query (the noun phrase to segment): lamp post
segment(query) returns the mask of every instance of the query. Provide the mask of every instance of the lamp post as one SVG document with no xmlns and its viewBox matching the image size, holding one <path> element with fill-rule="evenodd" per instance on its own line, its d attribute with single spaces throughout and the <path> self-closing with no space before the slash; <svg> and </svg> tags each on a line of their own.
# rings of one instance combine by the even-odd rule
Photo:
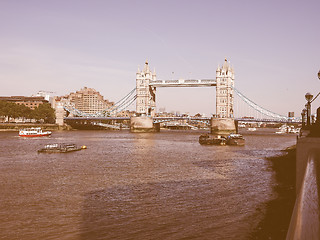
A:
<svg viewBox="0 0 320 240">
<path fill-rule="evenodd" d="M 311 101 L 313 97 L 313 95 L 312 94 L 308 92 L 307 94 L 306 92 L 305 98 L 307 101 L 306 107 L 307 111 L 307 126 L 308 128 L 311 124 L 310 123 L 311 107 Z"/>
<path fill-rule="evenodd" d="M 316 124 L 317 122 L 319 126 L 320 124 L 320 106 L 319 108 L 317 108 L 316 120 Z M 318 76 L 319 81 L 320 79 L 320 71 L 319 69 Z M 319 94 L 316 96 L 317 97 Z"/>
<path fill-rule="evenodd" d="M 302 128 L 306 127 L 305 126 L 305 117 L 307 110 L 304 108 L 301 113 L 302 121 Z"/>
</svg>

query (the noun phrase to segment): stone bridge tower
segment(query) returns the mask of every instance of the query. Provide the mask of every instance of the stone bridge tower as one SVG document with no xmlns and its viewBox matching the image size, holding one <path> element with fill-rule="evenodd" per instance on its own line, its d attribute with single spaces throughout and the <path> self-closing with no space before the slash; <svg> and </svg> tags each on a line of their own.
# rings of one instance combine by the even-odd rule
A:
<svg viewBox="0 0 320 240">
<path fill-rule="evenodd" d="M 231 67 L 228 62 L 226 58 L 222 68 L 218 67 L 216 71 L 216 116 L 211 119 L 211 133 L 218 135 L 228 135 L 229 133 L 233 133 L 237 132 L 237 124 L 234 120 L 234 78 L 234 71 L 232 67 Z"/>
<path fill-rule="evenodd" d="M 154 87 L 149 85 L 150 81 L 155 81 L 156 79 L 156 75 L 155 71 L 151 73 L 148 63 L 148 61 L 146 61 L 144 67 L 142 71 L 138 68 L 138 70 L 136 74 L 136 93 L 137 97 L 136 102 L 136 111 L 138 115 L 143 116 L 143 115 L 148 116 L 154 117 L 156 109 L 156 94 L 156 88 Z"/>
<path fill-rule="evenodd" d="M 234 100 L 234 71 L 227 61 L 227 59 L 225 59 L 225 61 L 222 67 L 220 69 L 219 65 L 216 71 L 216 113 L 218 118 L 233 118 L 234 116 L 233 112 L 234 108 L 233 106 Z"/>
</svg>

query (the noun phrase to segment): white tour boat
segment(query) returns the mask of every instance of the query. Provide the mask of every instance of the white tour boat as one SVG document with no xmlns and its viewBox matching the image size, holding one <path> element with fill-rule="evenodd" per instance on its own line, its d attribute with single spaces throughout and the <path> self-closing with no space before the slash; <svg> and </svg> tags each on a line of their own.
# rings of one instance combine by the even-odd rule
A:
<svg viewBox="0 0 320 240">
<path fill-rule="evenodd" d="M 28 128 L 19 130 L 19 136 L 22 137 L 36 137 L 49 136 L 51 135 L 51 131 L 41 131 L 43 130 L 39 127 L 35 128 Z"/>
</svg>

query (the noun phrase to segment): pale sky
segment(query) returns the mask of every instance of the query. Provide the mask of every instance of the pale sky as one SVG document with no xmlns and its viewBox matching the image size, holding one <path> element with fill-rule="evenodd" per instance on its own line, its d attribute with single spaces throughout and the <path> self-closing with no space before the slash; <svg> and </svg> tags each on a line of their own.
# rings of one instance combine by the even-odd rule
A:
<svg viewBox="0 0 320 240">
<path fill-rule="evenodd" d="M 258 104 L 274 112 L 285 115 L 291 110 L 298 116 L 305 104 L 304 96 L 307 91 L 315 95 L 320 91 L 320 82 L 317 77 L 320 66 L 320 0 L 272 0 L 266 1 L 252 0 L 231 0 L 227 1 L 201 0 L 86 0 L 0 0 L 0 96 L 24 95 L 29 96 L 43 90 L 55 92 L 55 95 L 63 95 L 79 90 L 85 86 L 94 88 L 110 101 L 118 101 L 135 87 L 135 76 L 138 66 L 142 67 L 147 58 L 151 69 L 156 69 L 158 79 L 199 78 L 215 78 L 216 67 L 227 58 L 235 70 L 235 85 L 238 90 Z M 210 114 L 215 112 L 215 88 L 158 88 L 157 93 L 157 109 L 164 107 L 168 111 Z M 315 102 L 314 109 L 320 105 L 320 100 Z"/>
</svg>

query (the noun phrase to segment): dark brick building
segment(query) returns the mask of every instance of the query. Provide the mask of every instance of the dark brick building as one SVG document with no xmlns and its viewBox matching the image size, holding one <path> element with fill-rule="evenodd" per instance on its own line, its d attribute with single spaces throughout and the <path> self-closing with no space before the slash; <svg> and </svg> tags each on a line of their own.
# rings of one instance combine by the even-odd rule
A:
<svg viewBox="0 0 320 240">
<path fill-rule="evenodd" d="M 24 105 L 30 108 L 30 109 L 34 109 L 40 105 L 44 103 L 48 103 L 48 101 L 43 97 L 34 97 L 16 96 L 12 96 L 10 97 L 0 97 L 0 100 L 5 101 L 12 102 L 20 105 Z"/>
</svg>

